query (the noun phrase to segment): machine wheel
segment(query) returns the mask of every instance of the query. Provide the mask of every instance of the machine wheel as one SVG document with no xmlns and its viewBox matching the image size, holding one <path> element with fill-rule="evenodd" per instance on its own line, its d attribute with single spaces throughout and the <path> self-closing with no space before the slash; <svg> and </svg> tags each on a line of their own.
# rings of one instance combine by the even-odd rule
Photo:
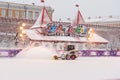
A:
<svg viewBox="0 0 120 80">
<path fill-rule="evenodd" d="M 70 60 L 70 55 L 68 54 L 66 54 L 66 60 Z"/>
<path fill-rule="evenodd" d="M 55 55 L 53 56 L 54 60 L 58 60 L 58 56 Z"/>
<path fill-rule="evenodd" d="M 66 58 L 65 54 L 61 54 L 61 59 L 63 60 L 67 59 Z"/>
<path fill-rule="evenodd" d="M 71 60 L 75 60 L 76 58 L 76 56 L 75 55 L 71 55 L 70 58 Z"/>
</svg>

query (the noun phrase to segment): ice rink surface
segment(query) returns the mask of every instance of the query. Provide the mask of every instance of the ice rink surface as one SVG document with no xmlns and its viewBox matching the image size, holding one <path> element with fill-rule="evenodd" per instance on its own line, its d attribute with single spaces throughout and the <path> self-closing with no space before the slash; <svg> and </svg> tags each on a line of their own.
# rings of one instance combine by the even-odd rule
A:
<svg viewBox="0 0 120 80">
<path fill-rule="evenodd" d="M 120 57 L 81 57 L 76 60 L 46 60 L 40 59 L 20 58 L 12 57 L 14 58 L 0 58 L 0 80 L 120 80 Z"/>
</svg>

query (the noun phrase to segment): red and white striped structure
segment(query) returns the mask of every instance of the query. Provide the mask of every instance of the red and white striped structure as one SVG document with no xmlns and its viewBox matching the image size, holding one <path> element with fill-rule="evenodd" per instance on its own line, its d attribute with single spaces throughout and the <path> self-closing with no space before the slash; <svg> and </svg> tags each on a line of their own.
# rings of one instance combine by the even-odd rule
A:
<svg viewBox="0 0 120 80">
<path fill-rule="evenodd" d="M 42 10 L 38 18 L 35 23 L 31 28 L 32 29 L 43 27 L 46 27 L 47 24 L 52 22 L 52 18 L 49 16 L 48 12 L 45 7 L 44 5 L 42 9 Z"/>
<path fill-rule="evenodd" d="M 72 24 L 72 26 L 75 26 L 79 24 L 85 24 L 85 22 L 79 9 L 79 5 L 77 4 L 76 3 L 76 7 L 78 7 L 78 10 L 77 15 L 74 20 Z"/>
</svg>

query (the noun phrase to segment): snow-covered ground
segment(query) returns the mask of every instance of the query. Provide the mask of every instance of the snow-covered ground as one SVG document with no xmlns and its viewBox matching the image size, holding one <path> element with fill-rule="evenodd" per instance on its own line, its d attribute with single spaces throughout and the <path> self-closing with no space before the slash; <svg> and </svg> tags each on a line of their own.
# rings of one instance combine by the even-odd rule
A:
<svg viewBox="0 0 120 80">
<path fill-rule="evenodd" d="M 46 60 L 36 59 L 32 59 L 10 58 L 0 58 L 0 80 L 120 80 L 120 58 L 118 57 L 82 57 L 76 60 L 56 60 L 58 61 L 52 60 Z"/>
<path fill-rule="evenodd" d="M 39 48 L 33 48 L 35 49 L 29 50 L 32 52 L 33 50 L 33 53 L 30 53 L 30 55 L 27 47 L 22 53 L 22 55 L 17 55 L 16 57 L 10 58 L 0 58 L 0 80 L 120 80 L 120 57 L 80 57 L 76 59 L 78 60 L 53 60 L 49 58 L 48 57 L 48 60 L 46 56 L 50 56 L 46 54 L 44 48 L 41 48 L 41 50 L 40 50 L 40 46 Z M 37 50 L 41 51 L 43 51 L 39 53 L 41 54 L 36 53 L 39 51 Z M 46 52 L 50 51 L 49 50 L 46 49 Z M 38 56 L 37 58 L 35 57 Z"/>
</svg>

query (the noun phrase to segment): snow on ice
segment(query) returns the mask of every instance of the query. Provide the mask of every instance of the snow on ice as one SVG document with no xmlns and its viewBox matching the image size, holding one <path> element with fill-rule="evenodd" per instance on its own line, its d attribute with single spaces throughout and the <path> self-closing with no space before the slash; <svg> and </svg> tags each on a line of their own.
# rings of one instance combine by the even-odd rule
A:
<svg viewBox="0 0 120 80">
<path fill-rule="evenodd" d="M 120 78 L 120 58 L 118 57 L 80 57 L 76 60 L 52 60 L 51 57 L 52 51 L 48 49 L 48 50 L 43 47 L 37 47 L 33 48 L 29 47 L 24 50 L 18 55 L 16 57 L 10 58 L 0 58 L 0 80 L 119 80 Z"/>
<path fill-rule="evenodd" d="M 33 59 L 31 58 L 36 59 L 45 59 L 49 60 L 47 59 L 52 60 L 53 59 L 53 55 L 57 52 L 53 49 L 52 49 L 42 46 L 36 47 L 28 46 L 27 48 L 23 49 L 24 50 L 17 54 L 19 55 L 15 56 L 18 58 L 28 58 Z"/>
</svg>

